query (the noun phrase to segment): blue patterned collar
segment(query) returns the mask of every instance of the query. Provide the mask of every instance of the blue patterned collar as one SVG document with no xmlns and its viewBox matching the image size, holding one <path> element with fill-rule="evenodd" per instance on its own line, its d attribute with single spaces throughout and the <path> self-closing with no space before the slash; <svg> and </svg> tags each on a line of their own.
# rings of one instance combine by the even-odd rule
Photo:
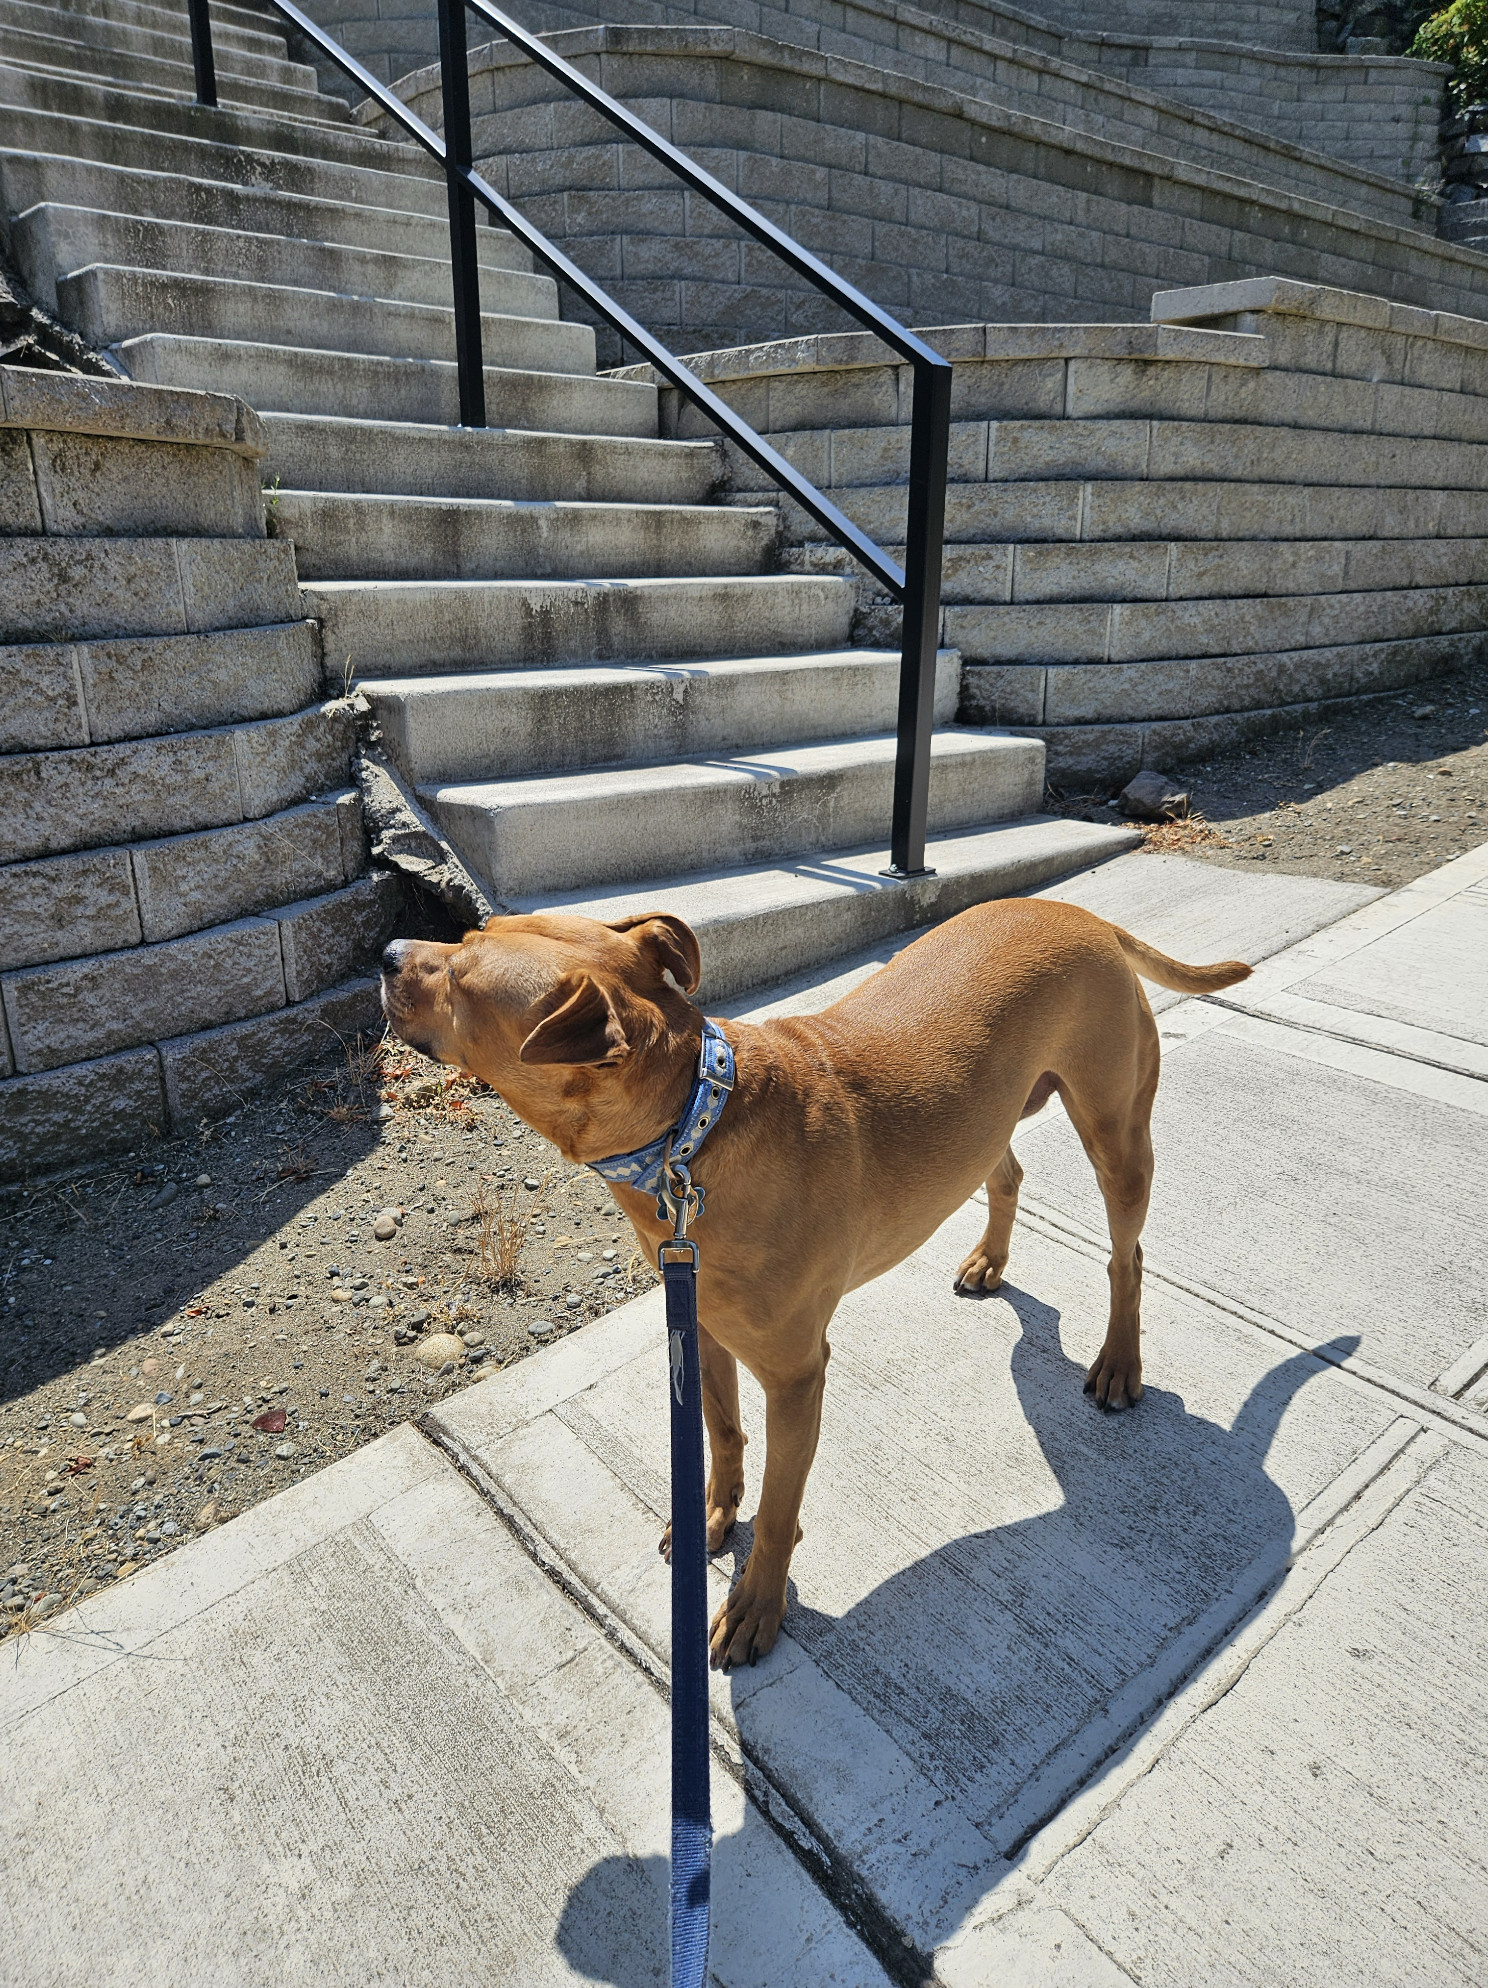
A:
<svg viewBox="0 0 1488 1988">
<path fill-rule="evenodd" d="M 670 1141 L 672 1161 L 685 1165 L 694 1158 L 720 1116 L 736 1079 L 734 1052 L 717 1025 L 705 1017 L 697 1078 L 677 1125 L 640 1149 L 585 1164 L 607 1181 L 627 1185 L 646 1193 L 658 1193 L 663 1183 L 665 1158 Z"/>
</svg>

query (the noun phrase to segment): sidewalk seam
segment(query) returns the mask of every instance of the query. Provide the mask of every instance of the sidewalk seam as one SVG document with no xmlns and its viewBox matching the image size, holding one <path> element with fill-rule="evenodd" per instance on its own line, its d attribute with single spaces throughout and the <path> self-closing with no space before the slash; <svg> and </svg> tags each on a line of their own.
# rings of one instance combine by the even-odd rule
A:
<svg viewBox="0 0 1488 1988">
<path fill-rule="evenodd" d="M 937 1988 L 932 1960 L 914 1945 L 847 1861 L 825 1845 L 781 1788 L 710 1709 L 710 1740 L 712 1755 L 739 1784 L 761 1817 L 785 1844 L 826 1899 L 898 1988 Z M 547 1579 L 644 1675 L 665 1702 L 670 1703 L 670 1676 L 643 1641 L 574 1573 L 554 1546 L 471 1451 L 427 1413 L 413 1425 L 427 1442 L 456 1469 Z"/>
</svg>

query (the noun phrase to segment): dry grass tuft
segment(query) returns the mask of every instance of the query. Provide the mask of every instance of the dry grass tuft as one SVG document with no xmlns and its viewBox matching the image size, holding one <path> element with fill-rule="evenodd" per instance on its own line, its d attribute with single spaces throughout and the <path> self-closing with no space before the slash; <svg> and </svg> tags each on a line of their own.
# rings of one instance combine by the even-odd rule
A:
<svg viewBox="0 0 1488 1988">
<path fill-rule="evenodd" d="M 535 1194 L 513 1186 L 504 1186 L 492 1176 L 483 1178 L 473 1204 L 476 1221 L 477 1262 L 480 1275 L 499 1290 L 514 1291 L 519 1281 L 519 1263 L 533 1220 L 544 1211 L 549 1183 L 545 1175 L 540 1188 Z"/>
<path fill-rule="evenodd" d="M 1175 853 L 1204 844 L 1225 847 L 1233 846 L 1201 815 L 1192 815 L 1186 819 L 1143 826 L 1143 852 Z"/>
</svg>

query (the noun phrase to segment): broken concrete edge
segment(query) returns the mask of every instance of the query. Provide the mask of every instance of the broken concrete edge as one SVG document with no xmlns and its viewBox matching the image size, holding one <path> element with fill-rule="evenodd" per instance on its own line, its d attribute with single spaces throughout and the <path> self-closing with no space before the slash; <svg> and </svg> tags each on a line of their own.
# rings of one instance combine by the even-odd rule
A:
<svg viewBox="0 0 1488 1988">
<path fill-rule="evenodd" d="M 986 323 L 916 329 L 914 335 L 952 363 L 1023 363 L 1034 361 L 1142 359 L 1151 362 L 1196 362 L 1259 369 L 1270 364 L 1265 340 L 1257 334 L 1135 321 L 1114 323 L 1020 324 Z M 806 335 L 679 356 L 680 362 L 705 382 L 913 365 L 873 333 L 858 332 Z M 670 382 L 646 362 L 607 370 L 600 377 L 670 388 Z"/>
<path fill-rule="evenodd" d="M 1296 316 L 1410 337 L 1436 340 L 1478 348 L 1488 348 L 1488 321 L 1393 302 L 1384 297 L 1269 275 L 1224 283 L 1156 292 L 1149 308 L 1153 323 L 1199 329 L 1207 319 L 1264 312 Z"/>
<path fill-rule="evenodd" d="M 62 324 L 35 300 L 10 263 L 0 255 L 0 365 L 38 371 L 112 379 L 120 378 L 120 370 L 112 360 L 96 351 L 74 331 Z"/>
<path fill-rule="evenodd" d="M 479 928 L 494 916 L 508 914 L 510 908 L 489 898 L 386 755 L 380 743 L 380 731 L 370 720 L 370 706 L 360 696 L 354 705 L 358 718 L 358 743 L 353 762 L 373 862 L 401 874 L 421 890 L 432 894 L 465 929 Z"/>
<path fill-rule="evenodd" d="M 257 412 L 235 396 L 183 388 L 146 385 L 127 380 L 47 372 L 16 366 L 0 366 L 0 427 L 102 436 L 148 442 L 221 448 L 257 461 L 266 452 Z"/>
<path fill-rule="evenodd" d="M 306 1001 L 240 1021 L 0 1083 L 0 1197 L 55 1182 L 96 1165 L 101 1160 L 159 1139 L 188 1136 L 203 1122 L 233 1117 L 263 1088 L 290 1071 L 349 1054 L 348 1039 L 381 1027 L 380 984 L 375 976 L 358 976 L 325 990 Z"/>
</svg>

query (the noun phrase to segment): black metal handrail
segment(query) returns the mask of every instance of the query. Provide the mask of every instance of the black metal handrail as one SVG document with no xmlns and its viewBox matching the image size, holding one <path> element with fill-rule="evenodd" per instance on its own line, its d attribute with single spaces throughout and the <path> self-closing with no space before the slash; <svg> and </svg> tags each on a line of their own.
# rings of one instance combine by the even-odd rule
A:
<svg viewBox="0 0 1488 1988">
<path fill-rule="evenodd" d="M 881 583 L 903 609 L 890 874 L 899 877 L 928 875 L 924 861 L 939 624 L 944 511 L 949 436 L 951 364 L 547 46 L 488 0 L 437 0 L 445 139 L 438 135 L 291 0 L 270 0 L 276 11 L 317 47 L 444 167 L 448 199 L 461 426 L 486 426 L 475 215 L 477 200 L 694 404 Z M 902 569 L 760 435 L 473 169 L 468 82 L 467 7 L 710 202 L 913 365 L 913 388 L 905 565 Z M 188 0 L 199 101 L 217 103 L 207 0 Z"/>
</svg>

